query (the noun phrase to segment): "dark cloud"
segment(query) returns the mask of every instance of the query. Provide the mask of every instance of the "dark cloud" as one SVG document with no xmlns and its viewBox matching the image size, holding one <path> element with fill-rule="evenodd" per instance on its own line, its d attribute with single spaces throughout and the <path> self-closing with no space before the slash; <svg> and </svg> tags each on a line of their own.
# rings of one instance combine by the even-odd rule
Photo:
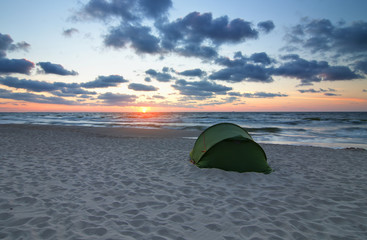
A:
<svg viewBox="0 0 367 240">
<path fill-rule="evenodd" d="M 147 82 L 151 82 L 151 78 L 149 77 L 145 77 L 144 81 Z"/>
<path fill-rule="evenodd" d="M 63 35 L 66 37 L 70 37 L 75 34 L 79 32 L 79 30 L 75 28 L 69 28 L 71 29 L 67 29 L 63 31 Z"/>
<path fill-rule="evenodd" d="M 59 64 L 55 64 L 50 62 L 40 62 L 36 64 L 39 65 L 46 74 L 53 74 L 65 76 L 70 75 L 78 75 L 78 73 L 76 71 L 72 70 L 73 71 L 66 70 L 63 66 Z"/>
<path fill-rule="evenodd" d="M 160 95 L 153 95 L 152 97 L 156 99 L 165 99 L 165 97 Z"/>
<path fill-rule="evenodd" d="M 205 13 L 193 12 L 182 18 L 180 18 L 172 22 L 157 22 L 155 25 L 159 31 L 161 38 L 161 44 L 162 48 L 168 51 L 176 52 L 184 56 L 191 56 L 210 59 L 218 56 L 217 49 L 220 45 L 230 43 L 239 43 L 248 40 L 258 38 L 258 31 L 253 27 L 251 23 L 239 18 L 231 20 L 229 20 L 228 16 L 224 16 L 217 18 L 213 18 L 211 13 Z M 272 27 L 271 25 L 272 21 L 259 23 L 262 29 L 270 31 Z"/>
<path fill-rule="evenodd" d="M 156 79 L 157 81 L 162 82 L 168 82 L 174 78 L 170 75 L 171 74 L 158 72 L 156 70 L 150 69 L 145 72 L 145 73 L 151 76 L 151 77 Z"/>
<path fill-rule="evenodd" d="M 98 96 L 98 99 L 103 100 L 103 102 L 105 105 L 114 106 L 114 105 L 119 106 L 124 106 L 135 101 L 137 98 L 137 96 L 133 95 L 121 94 L 108 92 Z"/>
<path fill-rule="evenodd" d="M 189 82 L 185 80 L 181 79 L 182 80 L 177 80 L 174 85 L 172 85 L 173 88 L 181 92 L 180 93 L 180 94 L 188 96 L 209 97 L 214 96 L 212 95 L 217 94 L 222 95 L 227 93 L 225 92 L 232 90 L 232 88 L 217 84 L 213 82 L 207 81 L 199 81 Z"/>
<path fill-rule="evenodd" d="M 128 88 L 133 90 L 136 91 L 156 91 L 159 89 L 151 85 L 148 85 L 136 83 L 132 83 L 128 85 Z"/>
<path fill-rule="evenodd" d="M 126 25 L 124 24 L 120 26 L 112 29 L 109 34 L 105 36 L 104 42 L 106 46 L 110 46 L 116 48 L 124 48 L 129 44 L 138 53 L 159 53 L 161 50 L 159 44 L 160 40 L 156 37 L 151 34 L 151 28 L 143 26 L 138 26 Z"/>
<path fill-rule="evenodd" d="M 137 1 L 124 1 L 114 0 L 110 1 L 102 0 L 91 0 L 86 4 L 85 4 L 79 13 L 79 17 L 87 17 L 99 19 L 106 20 L 113 17 L 117 17 L 127 21 L 135 20 L 136 18 L 133 12 L 133 8 Z"/>
<path fill-rule="evenodd" d="M 34 64 L 34 63 L 25 59 L 14 59 L 0 58 L 0 74 L 3 73 L 7 74 L 10 73 L 15 73 L 30 74 L 30 72 L 35 65 Z"/>
<path fill-rule="evenodd" d="M 186 46 L 176 48 L 175 51 L 179 54 L 186 57 L 196 57 L 206 59 L 212 59 L 217 57 L 218 55 L 217 50 L 213 47 L 205 46 L 201 46 L 193 44 L 187 44 L 189 45 L 184 45 Z"/>
<path fill-rule="evenodd" d="M 97 93 L 95 92 L 87 91 L 81 88 L 70 88 L 64 87 L 59 90 L 55 91 L 52 91 L 52 94 L 59 96 L 69 97 L 73 97 L 79 95 L 81 95 L 77 97 L 86 97 L 86 96 L 90 97 L 90 95 L 96 95 Z"/>
<path fill-rule="evenodd" d="M 243 58 L 241 54 L 241 57 L 238 57 L 238 56 L 233 59 L 231 59 L 227 57 L 222 57 L 222 56 L 215 59 L 215 63 L 217 63 L 217 64 L 229 67 L 233 67 L 242 66 L 246 64 L 247 64 L 248 60 L 247 58 Z"/>
<path fill-rule="evenodd" d="M 340 96 L 340 94 L 337 94 L 331 92 L 336 92 L 336 90 L 335 89 L 327 88 L 329 89 L 325 89 L 319 88 L 321 89 L 317 90 L 310 88 L 312 89 L 303 89 L 297 90 L 301 93 L 324 93 L 324 95 L 329 96 Z"/>
<path fill-rule="evenodd" d="M 147 16 L 155 19 L 158 18 L 162 17 L 162 14 L 166 14 L 168 10 L 168 9 L 172 7 L 172 1 L 170 0 L 141 0 L 139 1 L 142 12 Z"/>
<path fill-rule="evenodd" d="M 174 69 L 167 67 L 163 67 L 162 70 L 162 72 L 166 73 L 172 71 L 170 72 L 175 72 Z"/>
<path fill-rule="evenodd" d="M 288 97 L 288 95 L 287 94 L 275 93 L 259 92 L 255 92 L 257 93 L 245 93 L 241 96 L 248 98 L 266 98 L 283 97 Z"/>
<path fill-rule="evenodd" d="M 311 84 L 313 82 L 319 82 L 323 80 L 327 81 L 346 80 L 352 80 L 361 78 L 362 77 L 351 70 L 351 69 L 345 66 L 331 66 L 325 61 L 310 61 L 303 59 L 296 55 L 292 55 L 291 57 L 286 57 L 286 59 L 290 59 L 290 61 L 284 63 L 280 66 L 272 70 L 272 74 L 280 76 L 297 78 L 301 80 L 302 84 L 307 85 Z"/>
<path fill-rule="evenodd" d="M 126 80 L 122 77 L 124 76 L 116 75 L 111 75 L 107 76 L 99 76 L 93 81 L 82 83 L 79 85 L 85 88 L 98 88 L 115 87 L 122 83 L 128 82 L 128 80 Z"/>
<path fill-rule="evenodd" d="M 215 61 L 217 64 L 222 65 L 227 67 L 211 74 L 208 79 L 217 80 L 222 80 L 230 82 L 239 82 L 243 81 L 256 82 L 264 82 L 268 83 L 273 81 L 271 76 L 272 68 L 265 66 L 269 65 L 275 61 L 268 56 L 265 52 L 257 53 L 252 54 L 250 57 L 243 56 L 241 52 L 236 52 L 233 59 L 222 57 L 217 58 Z"/>
<path fill-rule="evenodd" d="M 214 80 L 221 80 L 229 82 L 239 82 L 243 81 L 254 82 L 260 82 L 269 83 L 273 81 L 273 80 L 270 74 L 271 73 L 271 69 L 266 68 L 262 66 L 250 64 L 244 64 L 246 65 L 225 68 L 213 73 L 209 76 L 209 79 Z"/>
<path fill-rule="evenodd" d="M 205 75 L 205 71 L 201 71 L 203 70 L 197 68 L 197 69 L 186 70 L 178 73 L 180 75 L 192 77 L 200 77 L 204 75 Z"/>
<path fill-rule="evenodd" d="M 229 92 L 228 95 L 233 96 L 237 96 L 238 97 L 242 96 L 242 94 L 238 92 Z"/>
<path fill-rule="evenodd" d="M 357 74 L 350 69 L 349 67 L 343 66 L 330 66 L 324 70 L 322 74 L 324 80 L 332 81 L 339 80 L 352 80 L 360 78 L 362 78 L 362 76 Z"/>
<path fill-rule="evenodd" d="M 143 17 L 156 18 L 160 18 L 167 14 L 168 9 L 172 6 L 171 0 L 113 0 L 109 1 L 103 0 L 91 0 L 87 3 L 86 3 L 78 14 L 77 18 L 93 18 L 103 20 L 107 20 L 111 18 L 116 18 L 121 20 L 125 22 L 132 22 L 141 21 Z"/>
<path fill-rule="evenodd" d="M 132 0 L 128 1 L 114 0 L 110 1 L 100 0 L 91 0 L 86 4 L 85 4 L 77 17 L 82 18 L 86 17 L 94 19 L 106 20 L 112 18 L 116 18 L 121 21 L 120 25 L 116 27 L 113 27 L 105 37 L 104 41 L 105 45 L 119 49 L 131 46 L 137 53 L 159 53 L 161 50 L 159 44 L 160 40 L 155 36 L 151 34 L 151 27 L 143 26 L 142 23 L 145 18 L 158 19 L 162 19 L 166 15 L 168 10 L 172 5 L 171 0 Z"/>
<path fill-rule="evenodd" d="M 233 59 L 232 59 L 225 57 L 218 57 L 215 61 L 217 64 L 229 67 L 233 67 L 244 66 L 248 64 L 260 64 L 266 66 L 276 62 L 276 61 L 268 56 L 265 52 L 255 53 L 253 54 L 249 57 L 242 55 L 242 52 L 236 52 L 234 55 Z"/>
<path fill-rule="evenodd" d="M 96 94 L 96 92 L 92 92 L 81 89 L 79 84 L 75 83 L 69 83 L 57 82 L 51 83 L 43 81 L 31 80 L 23 79 L 19 79 L 15 77 L 0 77 L 0 84 L 4 85 L 8 87 L 11 87 L 19 89 L 24 89 L 28 91 L 39 92 L 49 92 L 59 96 L 74 96 L 80 94 Z"/>
<path fill-rule="evenodd" d="M 340 94 L 330 93 L 324 93 L 325 96 L 342 96 Z"/>
<path fill-rule="evenodd" d="M 297 54 L 286 54 L 288 55 L 284 55 L 280 57 L 282 60 L 296 60 L 300 59 L 300 56 Z"/>
<path fill-rule="evenodd" d="M 6 56 L 6 52 L 9 51 L 23 50 L 27 51 L 29 49 L 30 45 L 30 44 L 27 43 L 23 41 L 24 42 L 21 42 L 13 44 L 13 40 L 10 35 L 6 34 L 1 34 L 0 32 L 0 58 L 2 58 Z"/>
<path fill-rule="evenodd" d="M 172 0 L 130 0 L 132 1 L 114 0 L 109 1 L 103 0 L 90 0 L 84 5 L 79 13 L 78 18 L 83 19 L 87 18 L 98 19 L 105 21 L 111 19 L 119 21 L 120 25 L 110 28 L 104 38 L 104 45 L 119 49 L 121 48 L 132 47 L 137 53 L 156 54 L 165 54 L 173 52 L 188 57 L 197 57 L 205 59 L 212 59 L 218 56 L 217 50 L 220 45 L 230 43 L 240 43 L 252 39 L 257 39 L 259 34 L 252 23 L 239 18 L 231 20 L 226 16 L 214 18 L 211 13 L 205 13 L 193 12 L 183 17 L 171 22 L 166 18 L 168 11 L 172 6 Z M 258 23 L 258 28 L 262 31 L 267 33 L 274 28 L 274 24 L 271 20 Z M 154 29 L 145 25 L 146 18 L 154 20 Z"/>
<path fill-rule="evenodd" d="M 299 89 L 301 90 L 297 90 L 301 93 L 317 93 L 322 92 L 320 90 L 310 89 Z"/>
<path fill-rule="evenodd" d="M 367 74 L 367 58 L 366 60 L 358 61 L 355 63 L 355 69 L 362 72 L 362 73 Z"/>
<path fill-rule="evenodd" d="M 38 103 L 54 104 L 73 105 L 78 105 L 78 103 L 74 101 L 63 99 L 65 98 L 57 97 L 49 97 L 42 95 L 30 93 L 15 93 L 8 90 L 2 89 L 0 89 L 0 98 L 18 100 L 29 102 Z"/>
<path fill-rule="evenodd" d="M 265 32 L 265 33 L 269 33 L 271 31 L 275 28 L 275 26 L 273 22 L 274 21 L 269 20 L 267 21 L 259 22 L 258 25 L 259 29 Z"/>
<path fill-rule="evenodd" d="M 243 41 L 249 39 L 256 39 L 258 36 L 258 32 L 253 28 L 251 23 L 238 18 L 230 21 L 226 15 L 218 18 L 213 19 L 212 14 L 210 13 L 205 13 L 193 12 L 182 18 L 178 19 L 174 22 L 157 25 L 162 34 L 163 40 L 165 42 L 175 45 L 181 41 L 197 44 L 201 44 L 203 41 L 208 40 L 213 41 L 214 44 L 220 44 L 228 42 L 234 43 Z"/>
<path fill-rule="evenodd" d="M 25 89 L 30 91 L 39 92 L 48 92 L 53 91 L 59 89 L 54 84 L 42 81 L 31 80 L 23 79 L 19 79 L 15 77 L 0 77 L 0 84 L 10 87 L 16 88 L 19 89 Z"/>
<path fill-rule="evenodd" d="M 289 43 L 301 46 L 310 50 L 315 53 L 321 51 L 325 52 L 328 51 L 333 51 L 341 53 L 358 53 L 367 51 L 367 22 L 361 21 L 352 22 L 350 25 L 340 24 L 335 25 L 329 19 L 304 19 L 302 23 L 294 26 L 288 34 L 287 37 Z"/>
<path fill-rule="evenodd" d="M 6 51 L 9 50 L 10 47 L 13 41 L 13 39 L 9 36 L 11 35 L 1 34 L 0 32 L 0 57 L 5 57 L 6 55 Z"/>
<path fill-rule="evenodd" d="M 249 60 L 253 61 L 255 63 L 259 63 L 265 65 L 269 65 L 275 60 L 273 60 L 264 52 L 260 52 L 262 53 L 255 53 L 250 56 Z"/>
</svg>

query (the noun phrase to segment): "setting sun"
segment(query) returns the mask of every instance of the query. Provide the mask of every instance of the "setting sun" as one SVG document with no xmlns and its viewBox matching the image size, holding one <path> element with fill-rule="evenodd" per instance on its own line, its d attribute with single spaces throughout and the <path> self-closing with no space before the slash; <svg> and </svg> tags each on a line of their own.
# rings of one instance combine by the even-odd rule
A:
<svg viewBox="0 0 367 240">
<path fill-rule="evenodd" d="M 141 107 L 141 111 L 142 113 L 146 113 L 148 110 L 148 108 L 146 107 Z"/>
</svg>

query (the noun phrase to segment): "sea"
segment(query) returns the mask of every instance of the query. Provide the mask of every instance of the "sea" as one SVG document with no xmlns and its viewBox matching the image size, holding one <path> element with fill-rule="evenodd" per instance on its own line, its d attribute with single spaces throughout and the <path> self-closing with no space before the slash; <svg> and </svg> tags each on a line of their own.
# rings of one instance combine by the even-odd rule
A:
<svg viewBox="0 0 367 240">
<path fill-rule="evenodd" d="M 336 148 L 356 148 L 367 149 L 367 112 L 148 112 L 144 113 L 136 112 L 115 112 L 111 113 L 99 112 L 42 112 L 6 113 L 4 112 L 0 114 L 0 124 L 25 124 L 48 125 L 78 126 L 97 127 L 130 128 L 155 129 L 176 129 L 189 131 L 196 130 L 202 131 L 212 125 L 225 122 L 237 124 L 247 130 L 256 142 L 264 143 L 317 146 Z M 198 136 L 193 135 L 192 139 Z"/>
</svg>

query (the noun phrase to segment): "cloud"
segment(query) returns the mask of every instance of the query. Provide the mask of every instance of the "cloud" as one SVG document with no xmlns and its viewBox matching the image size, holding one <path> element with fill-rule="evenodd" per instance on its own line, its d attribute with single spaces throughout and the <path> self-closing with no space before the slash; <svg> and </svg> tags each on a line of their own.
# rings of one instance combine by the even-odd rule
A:
<svg viewBox="0 0 367 240">
<path fill-rule="evenodd" d="M 94 92 L 88 91 L 81 88 L 70 88 L 64 87 L 58 90 L 50 92 L 54 95 L 68 97 L 73 97 L 77 95 L 81 95 L 77 97 L 83 97 L 85 98 L 86 96 L 90 97 L 90 95 L 95 95 L 98 93 Z"/>
<path fill-rule="evenodd" d="M 19 89 L 24 89 L 28 91 L 39 92 L 49 92 L 55 95 L 62 96 L 74 96 L 80 94 L 90 94 L 94 95 L 97 92 L 92 92 L 81 89 L 79 84 L 75 83 L 69 83 L 57 82 L 51 83 L 43 81 L 31 80 L 23 79 L 19 79 L 15 77 L 0 77 L 0 84 L 4 85 L 8 87 L 11 87 Z"/>
<path fill-rule="evenodd" d="M 10 36 L 10 35 L 1 34 L 0 32 L 0 57 L 5 57 L 6 55 L 6 51 L 9 50 L 10 47 L 13 41 L 13 40 Z"/>
<path fill-rule="evenodd" d="M 251 64 L 244 64 L 246 65 L 225 68 L 213 73 L 209 76 L 209 79 L 214 80 L 221 80 L 234 83 L 237 82 L 245 81 L 252 82 L 259 82 L 268 83 L 273 82 L 273 80 L 270 74 L 270 69 L 265 68 L 262 66 L 255 65 Z"/>
<path fill-rule="evenodd" d="M 153 95 L 152 97 L 156 99 L 165 99 L 165 97 L 160 95 Z"/>
<path fill-rule="evenodd" d="M 363 89 L 362 92 L 367 92 L 367 89 Z"/>
<path fill-rule="evenodd" d="M 227 44 L 240 43 L 252 39 L 257 39 L 259 34 L 250 22 L 238 18 L 231 20 L 226 16 L 215 18 L 214 19 L 211 13 L 206 13 L 192 12 L 184 17 L 171 22 L 163 21 L 158 21 L 155 25 L 158 30 L 161 37 L 161 45 L 164 50 L 178 53 L 184 56 L 191 56 L 209 59 L 215 58 L 218 56 L 217 49 L 221 44 Z M 272 21 L 258 23 L 260 28 L 265 31 L 270 31 L 274 27 Z"/>
<path fill-rule="evenodd" d="M 342 96 L 340 94 L 330 93 L 324 93 L 325 96 Z"/>
<path fill-rule="evenodd" d="M 57 97 L 49 97 L 42 95 L 30 93 L 15 93 L 8 90 L 2 89 L 0 89 L 0 98 L 18 100 L 29 102 L 38 103 L 54 104 L 73 105 L 78 105 L 78 103 L 74 101 L 63 99 L 65 98 Z"/>
<path fill-rule="evenodd" d="M 228 98 L 224 98 L 220 100 L 213 100 L 205 103 L 199 104 L 197 105 L 200 106 L 210 106 L 221 105 L 225 104 L 232 103 L 238 100 L 237 97 L 226 97 Z"/>
<path fill-rule="evenodd" d="M 124 106 L 135 101 L 137 98 L 138 97 L 134 95 L 122 94 L 108 92 L 98 96 L 98 99 L 103 100 L 103 102 L 105 105 L 114 106 Z"/>
<path fill-rule="evenodd" d="M 200 77 L 206 74 L 204 70 L 203 72 L 202 70 L 197 68 L 197 69 L 186 70 L 178 73 L 180 75 L 192 77 Z"/>
<path fill-rule="evenodd" d="M 355 64 L 355 69 L 360 71 L 365 74 L 367 74 L 367 59 L 365 60 L 357 61 Z"/>
<path fill-rule="evenodd" d="M 335 51 L 339 53 L 358 53 L 367 51 L 367 41 L 362 40 L 367 38 L 367 22 L 363 21 L 359 21 L 353 22 L 349 25 L 341 24 L 336 25 L 327 19 L 305 19 L 299 24 L 292 27 L 291 31 L 287 34 L 288 43 L 300 46 L 309 49 L 314 53 L 321 51 L 323 52 L 330 51 Z"/>
<path fill-rule="evenodd" d="M 253 28 L 251 23 L 238 18 L 230 21 L 226 15 L 218 18 L 213 18 L 211 13 L 207 13 L 191 12 L 183 18 L 180 18 L 173 22 L 169 23 L 162 23 L 161 25 L 157 25 L 162 34 L 163 40 L 166 44 L 175 45 L 180 41 L 182 41 L 196 44 L 200 44 L 206 40 L 210 40 L 215 44 L 232 43 L 241 42 L 250 39 L 255 39 L 259 36 L 257 30 Z"/>
<path fill-rule="evenodd" d="M 259 53 L 255 53 L 250 56 L 249 60 L 255 63 L 259 63 L 265 65 L 269 65 L 275 60 L 272 60 L 265 52 L 261 52 Z"/>
<path fill-rule="evenodd" d="M 327 81 L 348 80 L 353 80 L 358 79 L 362 77 L 354 72 L 348 67 L 344 66 L 331 66 L 325 61 L 314 61 L 316 60 L 308 61 L 303 59 L 296 55 L 293 55 L 288 57 L 286 55 L 285 59 L 289 59 L 290 61 L 285 62 L 280 66 L 272 70 L 272 74 L 280 76 L 297 78 L 301 80 L 302 84 L 307 85 L 311 84 L 313 82 Z"/>
<path fill-rule="evenodd" d="M 154 18 L 154 19 L 162 17 L 162 15 L 166 14 L 168 10 L 168 9 L 172 7 L 172 1 L 170 0 L 141 0 L 139 1 L 143 14 L 144 14 L 149 17 Z"/>
<path fill-rule="evenodd" d="M 79 85 L 85 88 L 98 88 L 115 87 L 122 83 L 128 82 L 128 80 L 126 80 L 122 77 L 124 76 L 116 75 L 111 75 L 107 76 L 99 76 L 93 81 L 82 83 Z"/>
<path fill-rule="evenodd" d="M 63 31 L 63 35 L 66 37 L 70 37 L 79 32 L 79 30 L 75 28 L 69 28 L 71 29 L 67 29 Z"/>
<path fill-rule="evenodd" d="M 128 88 L 133 90 L 136 91 L 156 91 L 159 89 L 151 85 L 148 85 L 136 83 L 132 83 L 128 85 Z"/>
<path fill-rule="evenodd" d="M 270 58 L 265 52 L 255 53 L 249 57 L 245 56 L 240 52 L 236 52 L 233 59 L 231 59 L 224 57 L 218 57 L 215 61 L 215 63 L 228 67 L 212 73 L 209 77 L 209 79 L 214 80 L 221 80 L 231 82 L 239 82 L 243 81 L 254 82 L 260 82 L 269 83 L 273 81 L 272 75 L 273 68 L 267 66 L 275 62 L 275 60 Z"/>
<path fill-rule="evenodd" d="M 237 96 L 238 97 L 242 96 L 242 94 L 238 92 L 229 92 L 228 95 L 233 96 Z"/>
<path fill-rule="evenodd" d="M 156 19 L 161 19 L 166 15 L 168 10 L 172 5 L 171 0 L 140 0 L 122 1 L 114 0 L 110 1 L 100 0 L 91 0 L 83 6 L 77 17 L 78 19 L 88 18 L 106 20 L 113 18 L 120 20 L 120 25 L 116 27 L 111 28 L 104 39 L 104 45 L 118 49 L 128 47 L 128 45 L 134 49 L 138 53 L 157 53 L 161 52 L 159 44 L 160 40 L 155 36 L 151 34 L 151 27 L 143 26 L 142 23 L 145 18 Z"/>
<path fill-rule="evenodd" d="M 84 5 L 75 18 L 90 18 L 94 19 L 107 20 L 112 18 L 116 18 L 122 21 L 127 22 L 139 22 L 145 17 L 156 19 L 166 15 L 168 10 L 172 5 L 171 0 L 131 0 L 127 1 L 115 0 L 108 1 L 104 0 L 91 0 Z"/>
<path fill-rule="evenodd" d="M 275 28 L 275 26 L 273 22 L 274 21 L 269 20 L 267 21 L 260 22 L 256 25 L 258 26 L 260 30 L 264 31 L 265 33 L 269 33 L 271 31 Z"/>
<path fill-rule="evenodd" d="M 255 92 L 257 93 L 246 93 L 242 94 L 243 97 L 250 98 L 266 98 L 283 97 L 288 97 L 288 95 L 287 94 L 275 93 L 259 92 Z"/>
<path fill-rule="evenodd" d="M 105 37 L 104 42 L 106 46 L 110 46 L 116 48 L 124 48 L 128 43 L 138 53 L 157 53 L 161 52 L 159 44 L 160 40 L 156 37 L 151 34 L 151 28 L 143 26 L 134 26 L 122 24 L 118 27 L 112 29 Z"/>
<path fill-rule="evenodd" d="M 58 90 L 58 88 L 54 84 L 42 81 L 19 79 L 15 77 L 0 77 L 0 84 L 10 87 L 11 87 L 19 89 L 25 89 L 30 91 L 39 92 L 51 91 Z"/>
<path fill-rule="evenodd" d="M 217 84 L 216 83 L 204 80 L 202 81 L 197 81 L 189 82 L 185 80 L 181 79 L 182 80 L 177 80 L 172 86 L 172 87 L 180 92 L 180 94 L 188 96 L 209 97 L 214 96 L 212 95 L 217 94 L 222 95 L 227 93 L 225 92 L 232 90 L 232 88 Z"/>
<path fill-rule="evenodd" d="M 9 51 L 23 50 L 27 51 L 29 48 L 30 46 L 31 45 L 26 42 L 21 42 L 13 44 L 13 40 L 10 35 L 6 34 L 1 34 L 0 32 L 0 58 L 2 58 L 6 56 L 6 52 Z"/>
<path fill-rule="evenodd" d="M 109 1 L 103 0 L 89 0 L 81 9 L 75 18 L 80 20 L 91 19 L 97 19 L 106 22 L 109 20 L 114 23 L 119 22 L 117 26 L 110 27 L 107 34 L 104 37 L 104 45 L 118 49 L 129 47 L 133 48 L 137 53 L 150 54 L 168 54 L 173 52 L 188 57 L 197 57 L 207 59 L 212 59 L 218 56 L 217 50 L 220 45 L 231 43 L 240 43 L 252 39 L 257 39 L 259 34 L 258 30 L 254 27 L 252 23 L 239 18 L 230 20 L 227 16 L 213 18 L 212 13 L 206 13 L 192 12 L 183 17 L 170 22 L 167 17 L 168 11 L 172 6 L 172 0 L 141 0 L 123 1 L 113 0 Z M 275 27 L 273 21 L 266 21 L 258 23 L 258 28 L 263 32 L 268 33 Z M 153 20 L 153 25 L 146 26 L 147 18 Z"/>
<path fill-rule="evenodd" d="M 302 89 L 304 90 L 301 89 L 297 91 L 301 92 L 299 93 L 317 93 L 322 92 L 314 89 Z"/>
<path fill-rule="evenodd" d="M 186 46 L 176 48 L 175 51 L 179 54 L 186 57 L 196 57 L 206 59 L 211 59 L 216 58 L 218 54 L 216 49 L 214 47 L 204 46 L 200 46 L 193 44 L 187 44 L 189 45 L 184 45 Z"/>
<path fill-rule="evenodd" d="M 10 73 L 15 73 L 30 74 L 31 69 L 35 67 L 34 63 L 25 59 L 14 59 L 0 58 L 0 74 L 3 73 L 7 74 Z"/>
<path fill-rule="evenodd" d="M 168 82 L 174 78 L 170 75 L 171 74 L 158 72 L 156 70 L 150 69 L 145 72 L 145 73 L 151 76 L 151 77 L 156 79 L 157 81 L 162 82 Z"/>
<path fill-rule="evenodd" d="M 301 93 L 324 93 L 325 96 L 340 96 L 340 94 L 337 94 L 331 92 L 336 92 L 336 90 L 331 88 L 325 89 L 319 88 L 321 89 L 317 90 L 310 88 L 312 89 L 303 89 L 297 90 Z"/>
<path fill-rule="evenodd" d="M 256 53 L 252 54 L 250 57 L 244 56 L 240 51 L 235 53 L 233 59 L 231 59 L 227 57 L 218 57 L 215 61 L 217 64 L 229 67 L 233 67 L 244 66 L 248 64 L 254 64 L 258 65 L 258 64 L 266 66 L 276 62 L 276 61 L 268 56 L 265 52 Z"/>
<path fill-rule="evenodd" d="M 59 64 L 55 64 L 50 62 L 40 62 L 36 64 L 39 65 L 46 74 L 53 74 L 65 76 L 68 75 L 78 75 L 78 73 L 76 71 L 72 70 L 73 71 L 66 70 L 63 66 Z"/>
</svg>

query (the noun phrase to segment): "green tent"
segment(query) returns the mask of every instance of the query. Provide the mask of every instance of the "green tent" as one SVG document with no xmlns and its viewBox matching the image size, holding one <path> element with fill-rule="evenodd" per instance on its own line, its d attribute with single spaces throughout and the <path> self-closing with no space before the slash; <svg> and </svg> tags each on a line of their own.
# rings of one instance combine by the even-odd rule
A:
<svg viewBox="0 0 367 240">
<path fill-rule="evenodd" d="M 273 170 L 267 165 L 267 158 L 265 153 L 261 146 L 256 143 L 248 133 L 248 132 L 239 126 L 231 123 L 221 123 L 212 126 L 203 131 L 197 139 L 193 149 L 190 154 L 191 161 L 197 166 L 201 168 L 219 168 L 224 170 L 242 172 L 254 172 L 269 173 Z"/>
</svg>

